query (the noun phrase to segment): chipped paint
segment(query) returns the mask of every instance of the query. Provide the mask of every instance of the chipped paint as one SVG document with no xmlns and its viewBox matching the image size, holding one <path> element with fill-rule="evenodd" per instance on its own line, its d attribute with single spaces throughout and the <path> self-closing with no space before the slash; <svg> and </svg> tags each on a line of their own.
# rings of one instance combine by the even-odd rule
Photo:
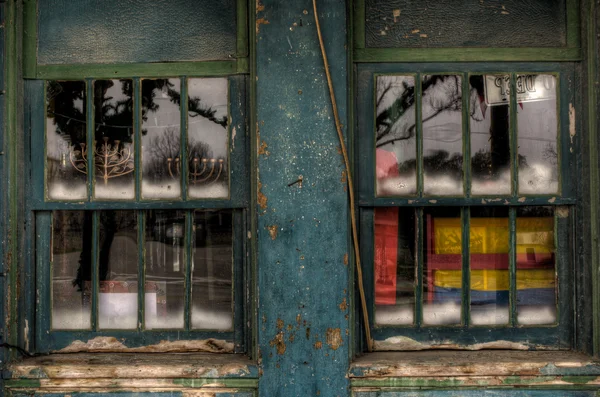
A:
<svg viewBox="0 0 600 397">
<path fill-rule="evenodd" d="M 140 347 L 128 347 L 122 342 L 113 337 L 96 337 L 85 342 L 80 340 L 76 340 L 66 347 L 56 352 L 59 353 L 94 352 L 125 352 L 129 353 L 156 352 L 201 352 L 224 353 L 233 353 L 234 349 L 234 344 L 226 341 L 212 338 L 204 340 L 196 340 L 162 341 L 156 344 Z"/>
<path fill-rule="evenodd" d="M 423 343 L 404 336 L 394 336 L 381 341 L 374 341 L 374 346 L 375 350 L 399 351 L 413 351 L 433 349 L 460 350 L 504 349 L 515 350 L 529 350 L 530 347 L 524 344 L 502 340 L 498 341 L 483 343 L 479 343 L 471 345 L 465 345 L 443 342 L 435 344 Z"/>
<path fill-rule="evenodd" d="M 29 351 L 30 347 L 29 334 L 29 324 L 27 319 L 25 319 L 25 326 L 23 332 L 23 338 L 25 346 L 24 346 L 26 351 Z"/>
<path fill-rule="evenodd" d="M 522 203 L 526 201 L 526 197 L 520 197 L 518 200 L 518 202 Z"/>
<path fill-rule="evenodd" d="M 437 200 L 429 200 L 429 203 L 434 204 L 438 203 L 437 202 Z"/>
<path fill-rule="evenodd" d="M 266 18 L 262 17 L 263 18 L 257 18 L 256 21 L 256 33 L 258 36 L 260 29 L 260 25 L 265 25 L 270 23 Z M 265 8 L 265 6 L 260 3 L 260 0 L 256 0 L 256 13 L 257 17 L 260 12 L 264 12 Z"/>
<path fill-rule="evenodd" d="M 346 298 L 343 298 L 342 302 L 338 305 L 341 311 L 346 311 L 348 307 L 347 300 Z"/>
<path fill-rule="evenodd" d="M 343 341 L 341 336 L 341 332 L 340 328 L 328 328 L 326 332 L 326 343 L 332 348 L 330 349 L 337 350 L 343 343 Z"/>
<path fill-rule="evenodd" d="M 259 156 L 262 155 L 269 157 L 270 153 L 267 149 L 268 147 L 267 143 L 263 140 L 260 144 L 260 145 L 257 152 Z"/>
<path fill-rule="evenodd" d="M 393 11 L 393 15 L 394 23 L 397 23 L 399 18 L 401 14 L 401 10 L 399 9 L 394 9 Z"/>
<path fill-rule="evenodd" d="M 270 346 L 272 347 L 276 347 L 277 351 L 277 354 L 282 355 L 284 354 L 286 350 L 286 346 L 284 340 L 284 335 L 283 331 L 279 331 L 276 335 L 270 342 Z"/>
<path fill-rule="evenodd" d="M 282 319 L 278 318 L 276 324 L 277 322 L 277 329 L 282 330 L 284 326 L 284 321 Z"/>
<path fill-rule="evenodd" d="M 572 146 L 574 142 L 574 138 L 576 134 L 576 112 L 574 107 L 571 102 L 570 104 L 569 102 L 569 128 L 570 142 Z"/>
<path fill-rule="evenodd" d="M 270 225 L 272 226 L 267 226 L 271 239 L 271 240 L 275 240 L 277 238 L 278 230 L 278 226 L 276 225 Z"/>
<path fill-rule="evenodd" d="M 548 200 L 548 203 L 554 203 L 556 201 L 556 197 L 552 197 L 552 198 Z"/>
<path fill-rule="evenodd" d="M 314 346 L 314 348 L 318 350 L 322 348 L 322 342 L 320 341 L 316 341 L 318 342 L 315 342 L 313 346 Z"/>
<path fill-rule="evenodd" d="M 236 126 L 233 126 L 231 134 L 232 148 L 231 146 L 230 152 L 233 152 L 235 149 L 235 140 L 237 135 L 237 131 Z"/>
<path fill-rule="evenodd" d="M 349 258 L 348 253 L 345 253 L 343 259 L 343 263 L 346 267 L 347 266 L 349 262 Z"/>
<path fill-rule="evenodd" d="M 565 206 L 557 206 L 555 210 L 558 217 L 561 218 L 567 218 L 569 215 L 569 207 Z"/>
</svg>

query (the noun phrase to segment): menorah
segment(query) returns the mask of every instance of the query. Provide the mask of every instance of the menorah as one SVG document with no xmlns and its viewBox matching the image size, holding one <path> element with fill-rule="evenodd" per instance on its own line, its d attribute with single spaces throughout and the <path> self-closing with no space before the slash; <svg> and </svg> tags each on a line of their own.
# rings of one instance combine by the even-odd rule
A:
<svg viewBox="0 0 600 397">
<path fill-rule="evenodd" d="M 103 137 L 103 142 L 99 144 L 96 140 L 94 152 L 94 164 L 97 177 L 102 177 L 106 186 L 109 179 L 125 175 L 131 173 L 135 169 L 130 146 L 120 148 L 121 144 L 121 140 L 115 140 L 113 144 L 109 144 L 109 137 Z M 69 158 L 72 165 L 77 171 L 86 174 L 88 173 L 88 148 L 85 143 L 80 143 L 78 150 L 74 144 L 70 149 Z"/>
<path fill-rule="evenodd" d="M 188 172 L 190 184 L 212 183 L 216 182 L 220 177 L 224 167 L 224 159 L 219 159 L 213 158 L 209 159 L 205 158 L 201 159 L 194 157 L 190 162 L 190 168 Z M 175 174 L 181 175 L 181 161 L 179 157 L 172 158 L 170 156 L 167 160 L 167 166 L 169 173 L 172 178 L 175 178 Z M 218 165 L 218 171 L 217 168 L 217 163 Z"/>
</svg>

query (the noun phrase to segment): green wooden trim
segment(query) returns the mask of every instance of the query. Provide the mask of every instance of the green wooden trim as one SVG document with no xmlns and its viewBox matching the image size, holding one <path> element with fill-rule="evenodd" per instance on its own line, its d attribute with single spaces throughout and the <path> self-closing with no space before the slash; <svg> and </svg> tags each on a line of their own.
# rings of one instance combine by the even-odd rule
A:
<svg viewBox="0 0 600 397">
<path fill-rule="evenodd" d="M 94 124 L 95 120 L 94 111 L 94 95 L 93 80 L 89 79 L 86 79 L 86 101 L 87 99 L 86 108 L 86 144 L 88 153 L 92 153 L 95 149 L 95 131 Z M 88 155 L 87 164 L 87 188 L 88 192 L 87 196 L 88 202 L 94 195 L 95 173 L 94 160 L 94 156 Z M 33 109 L 31 110 L 35 112 L 37 110 Z"/>
<path fill-rule="evenodd" d="M 519 171 L 518 166 L 518 142 L 517 138 L 518 134 L 517 125 L 517 103 L 516 94 L 517 90 L 516 85 L 516 73 L 510 73 L 510 85 L 509 120 L 509 143 L 510 151 L 511 173 L 511 191 L 514 198 L 518 193 L 518 175 Z"/>
<path fill-rule="evenodd" d="M 461 251 L 462 267 L 462 289 L 461 324 L 468 327 L 471 323 L 470 309 L 471 305 L 471 280 L 470 257 L 470 207 L 463 207 L 461 210 L 462 234 L 462 247 Z"/>
<path fill-rule="evenodd" d="M 5 197 L 9 200 L 4 207 L 8 209 L 5 227 L 3 239 L 6 244 L 3 252 L 4 256 L 5 271 L 9 273 L 7 290 L 5 292 L 11 291 L 11 298 L 7 303 L 7 311 L 4 315 L 13 320 L 5 324 L 7 333 L 3 340 L 10 344 L 17 345 L 19 339 L 18 334 L 18 284 L 20 255 L 17 250 L 18 237 L 17 232 L 20 228 L 18 221 L 18 212 L 19 201 L 17 185 L 19 170 L 19 151 L 18 138 L 19 134 L 18 117 L 19 102 L 18 95 L 18 81 L 19 67 L 17 55 L 18 51 L 17 2 L 9 1 L 4 4 L 5 10 L 5 74 L 4 91 L 5 109 L 4 132 L 5 136 L 3 152 L 8 156 L 5 178 L 3 187 L 7 192 Z"/>
<path fill-rule="evenodd" d="M 142 145 L 141 143 L 142 135 L 140 126 L 142 118 L 142 111 L 140 102 L 141 94 L 141 83 L 139 78 L 133 78 L 133 135 L 134 157 L 134 174 L 135 196 L 135 200 L 138 201 L 142 198 L 141 185 L 141 181 L 143 173 L 141 169 L 142 163 Z"/>
<path fill-rule="evenodd" d="M 567 36 L 566 43 L 567 48 L 579 48 L 581 44 L 580 36 L 581 34 L 580 11 L 580 0 L 567 0 L 566 9 Z"/>
<path fill-rule="evenodd" d="M 517 323 L 517 282 L 516 269 L 517 265 L 516 256 L 516 248 L 517 240 L 516 235 L 517 231 L 516 226 L 516 222 L 517 218 L 516 213 L 516 207 L 511 207 L 509 210 L 509 253 L 508 251 L 509 259 L 509 325 L 514 327 Z"/>
<path fill-rule="evenodd" d="M 186 211 L 185 216 L 185 239 L 184 264 L 185 268 L 184 279 L 184 329 L 188 332 L 191 328 L 191 315 L 192 293 L 192 272 L 191 265 L 193 261 L 193 250 L 192 246 L 195 241 L 195 235 L 193 231 L 193 221 L 194 223 L 193 211 Z"/>
<path fill-rule="evenodd" d="M 461 75 L 462 81 L 462 123 L 463 145 L 463 190 L 465 197 L 471 197 L 471 184 L 472 180 L 471 171 L 471 152 L 470 119 L 469 115 L 471 110 L 469 101 L 470 95 L 470 87 L 469 78 L 470 74 L 465 72 Z"/>
<path fill-rule="evenodd" d="M 91 303 L 91 331 L 97 331 L 100 329 L 98 324 L 99 310 L 99 236 L 99 228 L 100 224 L 98 211 L 92 214 L 92 250 L 91 254 L 92 258 L 91 262 L 92 266 L 92 279 L 91 292 L 92 296 Z"/>
<path fill-rule="evenodd" d="M 130 77 L 134 76 L 141 77 L 171 77 L 175 75 L 181 75 L 203 77 L 224 76 L 241 73 L 247 73 L 247 70 L 238 70 L 238 60 L 225 61 L 188 62 L 158 63 L 132 63 L 110 64 L 89 64 L 75 65 L 71 64 L 61 65 L 38 65 L 36 74 L 33 78 L 42 79 L 82 79 L 92 77 L 96 79 L 110 79 Z"/>
<path fill-rule="evenodd" d="M 236 21 L 237 30 L 236 51 L 236 58 L 243 58 L 247 59 L 248 53 L 248 4 L 245 2 L 248 0 L 237 0 Z"/>
<path fill-rule="evenodd" d="M 181 192 L 181 197 L 184 201 L 188 199 L 188 172 L 189 170 L 187 157 L 188 153 L 187 149 L 188 145 L 188 102 L 189 98 L 188 93 L 188 78 L 184 76 L 180 80 L 180 154 L 181 164 L 186 166 L 181 166 L 180 180 Z"/>
<path fill-rule="evenodd" d="M 394 388 L 402 388 L 402 391 L 408 391 L 417 388 L 420 390 L 431 390 L 436 389 L 441 390 L 460 387 L 460 390 L 478 390 L 482 389 L 489 390 L 500 390 L 505 389 L 512 390 L 516 387 L 521 386 L 526 386 L 535 390 L 593 390 L 598 389 L 598 385 L 586 385 L 584 384 L 598 377 L 587 376 L 516 376 L 492 377 L 488 377 L 478 380 L 475 386 L 472 379 L 467 380 L 454 377 L 437 378 L 417 377 L 360 378 L 351 378 L 350 383 L 352 388 L 362 387 L 385 388 L 389 392 L 398 391 Z M 501 385 L 497 384 L 500 379 Z"/>
<path fill-rule="evenodd" d="M 206 385 L 217 384 L 221 387 L 228 388 L 254 388 L 258 387 L 258 379 L 254 378 L 237 378 L 233 379 L 223 378 L 195 378 L 193 379 L 186 378 L 182 379 L 173 379 L 173 384 L 182 386 L 188 388 L 196 388 L 206 386 Z"/>
<path fill-rule="evenodd" d="M 423 307 L 424 263 L 423 264 L 425 250 L 424 237 L 424 211 L 422 207 L 415 210 L 415 214 L 417 217 L 417 227 L 416 236 L 417 240 L 416 255 L 416 262 L 417 272 L 415 302 L 415 319 L 414 323 L 416 327 L 421 327 L 423 324 Z M 372 270 L 368 273 L 374 273 Z"/>
<path fill-rule="evenodd" d="M 348 37 L 353 37 L 354 42 L 353 49 L 365 49 L 365 0 L 354 0 L 352 6 L 353 19 L 353 35 Z"/>
<path fill-rule="evenodd" d="M 597 109 L 599 101 L 597 80 L 599 72 L 598 66 L 599 56 L 597 50 L 598 43 L 596 34 L 598 27 L 596 14 L 597 10 L 595 1 L 589 1 L 587 28 L 587 99 L 588 103 L 587 118 L 589 157 L 590 213 L 590 243 L 591 263 L 594 267 L 592 271 L 592 289 L 593 325 L 593 352 L 594 356 L 600 355 L 600 268 L 598 264 L 600 260 L 599 231 L 598 219 L 600 195 L 598 191 L 599 187 L 598 154 L 598 131 Z"/>
<path fill-rule="evenodd" d="M 22 73 L 25 78 L 32 78 L 36 76 L 37 70 L 37 0 L 24 0 L 23 5 L 23 69 Z"/>
<path fill-rule="evenodd" d="M 146 272 L 145 249 L 145 233 L 146 221 L 144 211 L 137 211 L 137 218 L 138 262 L 138 316 L 137 327 L 138 331 L 142 331 L 145 327 L 145 282 Z"/>
<path fill-rule="evenodd" d="M 416 163 L 417 185 L 417 197 L 423 197 L 424 187 L 424 177 L 423 172 L 424 168 L 423 141 L 422 105 L 423 93 L 422 87 L 423 75 L 419 72 L 415 77 L 414 85 L 415 89 L 415 106 L 416 116 L 415 120 L 416 130 Z"/>
<path fill-rule="evenodd" d="M 398 48 L 356 48 L 354 54 L 354 61 L 359 63 L 372 62 L 462 62 L 524 61 L 581 61 L 581 48 Z"/>
<path fill-rule="evenodd" d="M 383 207 L 390 206 L 406 206 L 419 207 L 423 206 L 427 207 L 432 206 L 436 207 L 441 206 L 516 206 L 539 205 L 549 205 L 553 206 L 562 205 L 576 205 L 576 198 L 553 196 L 548 195 L 546 196 L 518 196 L 514 197 L 506 196 L 477 196 L 468 198 L 464 197 L 426 197 L 422 198 L 404 197 L 386 197 L 366 199 L 359 200 L 359 206 L 366 206 Z"/>
</svg>

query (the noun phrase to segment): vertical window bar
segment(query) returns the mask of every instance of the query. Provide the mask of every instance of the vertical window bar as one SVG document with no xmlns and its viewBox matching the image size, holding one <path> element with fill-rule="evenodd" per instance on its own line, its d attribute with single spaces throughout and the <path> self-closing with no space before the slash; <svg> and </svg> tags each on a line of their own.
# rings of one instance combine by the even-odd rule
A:
<svg viewBox="0 0 600 397">
<path fill-rule="evenodd" d="M 142 110 L 140 104 L 141 93 L 140 80 L 139 78 L 133 78 L 133 107 L 134 149 L 134 168 L 135 194 L 136 200 L 140 200 L 141 194 L 141 180 L 142 176 L 141 165 L 141 139 L 140 122 Z"/>
<path fill-rule="evenodd" d="M 416 273 L 415 278 L 416 282 L 415 301 L 415 324 L 417 327 L 421 327 L 423 322 L 423 259 L 424 255 L 423 251 L 424 247 L 423 235 L 424 237 L 423 228 L 424 224 L 423 219 L 423 208 L 416 208 L 416 216 L 417 228 L 415 246 L 416 244 L 416 262 L 415 271 Z"/>
<path fill-rule="evenodd" d="M 471 288 L 470 283 L 470 207 L 461 207 L 462 231 L 462 304 L 461 313 L 462 323 L 465 327 L 470 325 Z"/>
<path fill-rule="evenodd" d="M 188 332 L 191 328 L 191 302 L 192 284 L 191 279 L 193 262 L 192 258 L 193 258 L 192 246 L 193 246 L 195 237 L 193 221 L 194 221 L 193 210 L 186 211 L 185 230 L 185 251 L 184 255 L 185 271 L 185 277 L 184 286 L 185 290 L 184 303 L 184 329 Z"/>
<path fill-rule="evenodd" d="M 462 78 L 462 124 L 463 146 L 463 171 L 464 175 L 463 184 L 463 190 L 466 198 L 471 196 L 471 155 L 470 151 L 471 147 L 470 136 L 470 130 L 469 115 L 470 115 L 469 100 L 470 96 L 469 73 L 463 73 Z"/>
<path fill-rule="evenodd" d="M 422 139 L 423 135 L 422 130 L 422 74 L 418 73 L 416 76 L 415 87 L 415 99 L 416 111 L 415 124 L 416 128 L 417 158 L 416 168 L 417 174 L 417 193 L 418 197 L 423 197 L 423 144 Z"/>
<path fill-rule="evenodd" d="M 509 120 L 510 144 L 511 168 L 511 185 L 513 198 L 518 195 L 518 156 L 517 123 L 517 102 L 516 79 L 516 74 L 511 72 L 510 79 L 510 116 Z"/>
<path fill-rule="evenodd" d="M 145 258 L 145 211 L 137 211 L 137 229 L 138 251 L 138 331 L 144 330 L 145 326 L 145 271 L 146 267 Z"/>
<path fill-rule="evenodd" d="M 86 108 L 87 134 L 86 138 L 87 160 L 87 175 L 88 201 L 92 199 L 94 190 L 94 166 L 93 155 L 95 147 L 94 141 L 95 135 L 94 106 L 94 84 L 92 79 L 86 79 L 86 101 L 87 99 Z"/>
<path fill-rule="evenodd" d="M 517 323 L 517 287 L 516 264 L 516 222 L 517 218 L 516 213 L 516 207 L 511 207 L 509 210 L 509 306 L 510 326 L 514 327 Z"/>
<path fill-rule="evenodd" d="M 188 163 L 188 135 L 187 131 L 188 123 L 188 79 L 186 76 L 182 76 L 180 86 L 180 129 L 181 138 L 180 139 L 180 148 L 181 152 L 180 156 L 181 160 L 181 183 L 182 199 L 187 201 L 188 195 Z M 189 324 L 186 322 L 186 329 Z M 186 321 L 188 321 L 187 316 Z M 186 309 L 187 311 L 187 304 Z"/>
<path fill-rule="evenodd" d="M 91 286 L 92 308 L 91 330 L 98 331 L 98 311 L 99 289 L 99 246 L 98 248 L 99 240 L 99 212 L 95 211 L 92 214 L 92 281 Z"/>
</svg>

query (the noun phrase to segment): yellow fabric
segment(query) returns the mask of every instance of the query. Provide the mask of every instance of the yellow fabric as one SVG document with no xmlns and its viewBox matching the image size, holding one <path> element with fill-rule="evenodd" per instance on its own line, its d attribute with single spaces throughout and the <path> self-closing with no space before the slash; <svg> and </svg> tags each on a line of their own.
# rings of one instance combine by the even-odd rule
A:
<svg viewBox="0 0 600 397">
<path fill-rule="evenodd" d="M 509 237 L 508 218 L 470 218 L 470 252 L 476 254 L 507 253 Z M 516 241 L 517 245 L 517 254 L 534 253 L 554 253 L 554 219 L 550 217 L 518 218 L 516 223 L 517 231 Z M 435 238 L 434 254 L 461 254 L 462 248 L 461 218 L 433 218 Z"/>
<path fill-rule="evenodd" d="M 509 289 L 509 275 L 507 270 L 472 270 L 470 276 L 472 289 L 483 291 L 500 291 Z M 517 290 L 540 288 L 555 288 L 555 274 L 553 269 L 525 269 L 517 271 Z M 434 279 L 434 285 L 443 288 L 455 288 L 460 289 L 462 285 L 462 271 L 458 270 L 435 270 L 433 275 Z"/>
</svg>

